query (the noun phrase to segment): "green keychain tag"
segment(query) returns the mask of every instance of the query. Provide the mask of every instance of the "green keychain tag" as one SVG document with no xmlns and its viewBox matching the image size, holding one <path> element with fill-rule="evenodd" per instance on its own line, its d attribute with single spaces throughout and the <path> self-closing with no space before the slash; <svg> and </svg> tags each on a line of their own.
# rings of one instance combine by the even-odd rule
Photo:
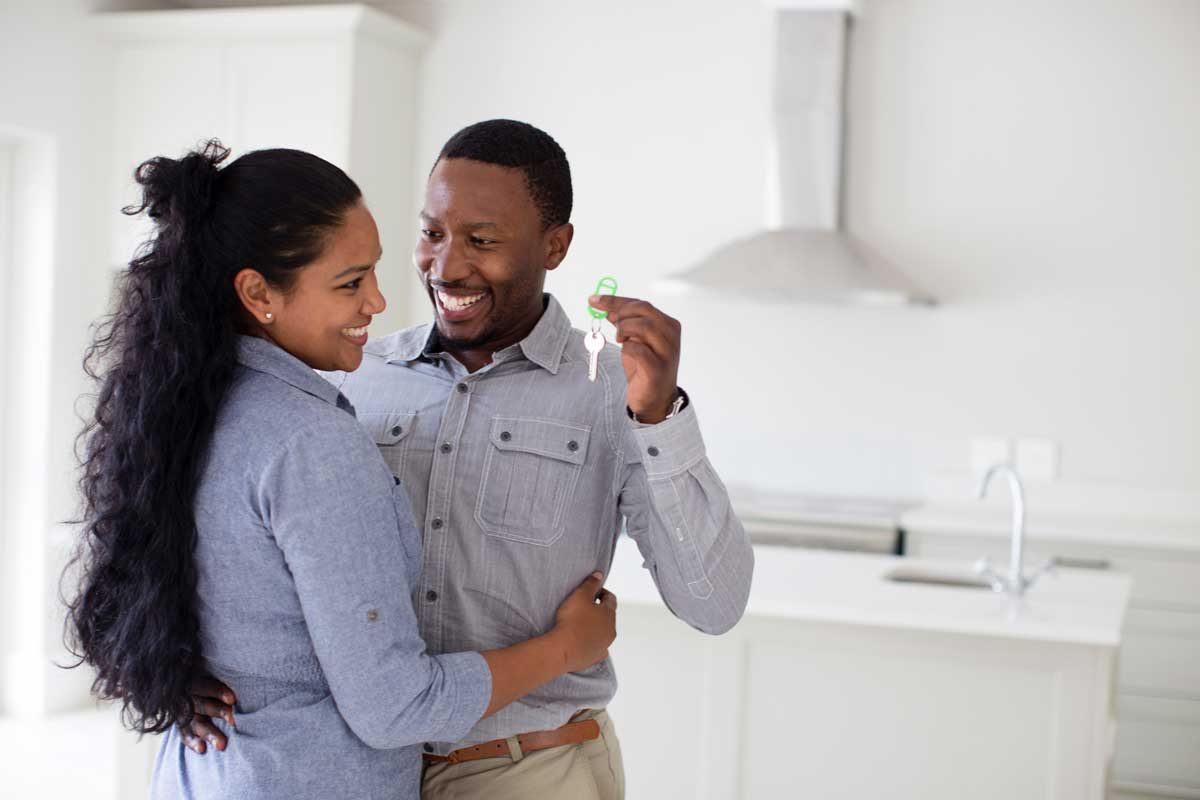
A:
<svg viewBox="0 0 1200 800">
<path fill-rule="evenodd" d="M 599 280 L 593 293 L 595 295 L 608 294 L 614 296 L 617 294 L 617 283 L 616 279 L 610 276 L 605 276 Z M 607 312 L 594 308 L 589 304 L 587 307 L 589 313 L 594 320 L 604 320 L 607 316 Z"/>
</svg>

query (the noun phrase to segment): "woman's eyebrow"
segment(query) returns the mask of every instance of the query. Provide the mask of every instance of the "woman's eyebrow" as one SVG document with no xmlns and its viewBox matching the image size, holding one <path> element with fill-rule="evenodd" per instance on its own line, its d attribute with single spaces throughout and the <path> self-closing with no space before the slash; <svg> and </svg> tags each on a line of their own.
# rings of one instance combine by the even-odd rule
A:
<svg viewBox="0 0 1200 800">
<path fill-rule="evenodd" d="M 335 275 L 332 280 L 338 280 L 350 274 L 358 272 L 359 273 L 369 271 L 373 265 L 362 265 L 350 267 L 344 270 Z"/>
</svg>

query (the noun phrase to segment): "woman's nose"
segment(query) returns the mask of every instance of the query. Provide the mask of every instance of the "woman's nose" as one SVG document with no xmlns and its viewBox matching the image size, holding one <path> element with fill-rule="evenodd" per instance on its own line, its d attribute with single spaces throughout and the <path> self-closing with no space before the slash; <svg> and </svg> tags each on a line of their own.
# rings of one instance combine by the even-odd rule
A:
<svg viewBox="0 0 1200 800">
<path fill-rule="evenodd" d="M 387 308 L 387 302 L 385 297 L 375 284 L 372 291 L 367 293 L 363 308 L 364 313 L 371 315 L 382 313 Z"/>
</svg>

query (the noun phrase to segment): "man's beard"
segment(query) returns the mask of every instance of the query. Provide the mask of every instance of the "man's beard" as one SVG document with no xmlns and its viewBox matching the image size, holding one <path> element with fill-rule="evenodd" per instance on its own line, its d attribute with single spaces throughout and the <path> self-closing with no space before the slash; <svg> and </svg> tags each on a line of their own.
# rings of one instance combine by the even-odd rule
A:
<svg viewBox="0 0 1200 800">
<path fill-rule="evenodd" d="M 481 333 L 469 338 L 461 338 L 452 336 L 443 329 L 440 319 L 435 319 L 439 339 L 441 344 L 449 350 L 464 351 L 468 350 L 483 349 L 491 342 L 497 339 L 499 335 L 498 328 L 494 319 L 489 318 L 487 325 Z"/>
</svg>

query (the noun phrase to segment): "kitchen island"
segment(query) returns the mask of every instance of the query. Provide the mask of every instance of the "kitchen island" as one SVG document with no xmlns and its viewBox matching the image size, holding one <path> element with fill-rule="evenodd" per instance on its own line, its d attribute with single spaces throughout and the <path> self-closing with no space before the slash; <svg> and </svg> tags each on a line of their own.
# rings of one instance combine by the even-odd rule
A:
<svg viewBox="0 0 1200 800">
<path fill-rule="evenodd" d="M 970 584 L 969 564 L 757 545 L 754 584 L 744 620 L 729 634 L 713 638 L 690 629 L 663 607 L 633 543 L 622 538 L 606 583 L 619 596 L 618 639 L 612 649 L 621 689 L 610 707 L 622 742 L 629 797 L 730 798 L 1104 798 L 1115 730 L 1112 698 L 1122 623 L 1132 584 L 1128 577 L 1069 570 L 1045 576 L 1019 600 Z M 927 576 L 952 583 L 930 584 L 888 579 L 898 571 L 909 578 Z"/>
</svg>

